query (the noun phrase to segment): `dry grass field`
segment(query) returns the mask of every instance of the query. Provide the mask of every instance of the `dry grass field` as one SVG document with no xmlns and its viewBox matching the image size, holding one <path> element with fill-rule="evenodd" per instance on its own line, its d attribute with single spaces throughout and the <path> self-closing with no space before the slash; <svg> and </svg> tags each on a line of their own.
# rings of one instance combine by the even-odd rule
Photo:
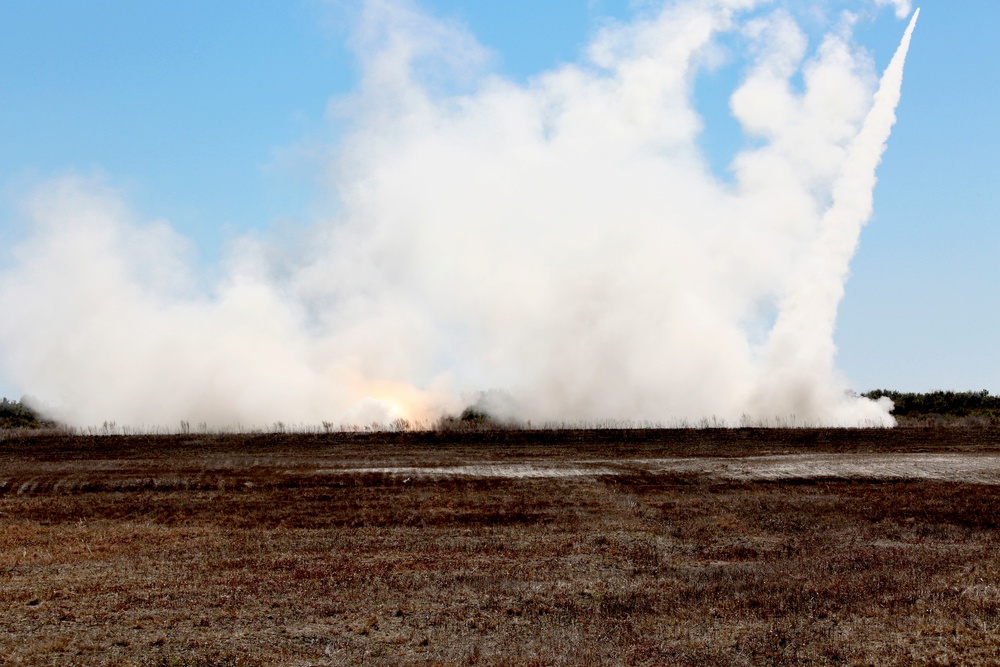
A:
<svg viewBox="0 0 1000 667">
<path fill-rule="evenodd" d="M 1000 664 L 1000 478 L 1000 431 L 990 428 L 825 430 L 515 431 L 293 435 L 76 436 L 25 432 L 0 438 L 0 665 L 885 665 Z M 917 463 L 885 467 L 895 455 Z M 864 474 L 878 460 L 882 474 Z"/>
</svg>

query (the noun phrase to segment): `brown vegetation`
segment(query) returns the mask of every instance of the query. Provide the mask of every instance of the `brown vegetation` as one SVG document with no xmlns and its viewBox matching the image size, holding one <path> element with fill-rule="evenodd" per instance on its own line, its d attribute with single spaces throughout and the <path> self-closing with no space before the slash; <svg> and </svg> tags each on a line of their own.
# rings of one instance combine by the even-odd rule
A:
<svg viewBox="0 0 1000 667">
<path fill-rule="evenodd" d="M 508 462 L 582 463 L 629 458 L 738 456 L 813 451 L 837 453 L 939 451 L 977 453 L 1000 450 L 999 434 L 991 429 L 613 431 L 220 436 L 72 437 L 35 433 L 0 441 L 0 664 L 49 665 L 587 665 L 996 664 L 1000 659 L 1000 487 L 909 480 L 827 479 L 734 482 L 699 473 L 633 471 L 571 478 L 488 478 L 374 473 L 347 469 Z"/>
</svg>

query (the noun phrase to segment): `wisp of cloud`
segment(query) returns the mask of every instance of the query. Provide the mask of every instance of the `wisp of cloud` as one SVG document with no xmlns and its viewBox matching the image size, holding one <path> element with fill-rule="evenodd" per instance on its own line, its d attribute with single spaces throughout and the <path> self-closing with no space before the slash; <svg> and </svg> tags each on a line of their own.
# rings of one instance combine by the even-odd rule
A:
<svg viewBox="0 0 1000 667">
<path fill-rule="evenodd" d="M 313 223 L 297 242 L 279 243 L 249 236 L 233 244 L 208 287 L 192 263 L 189 243 L 164 222 L 138 220 L 118 193 L 96 179 L 71 175 L 45 183 L 24 200 L 29 232 L 0 272 L 0 373 L 39 396 L 55 417 L 73 424 L 170 425 L 184 420 L 217 426 L 428 419 L 462 409 L 482 388 L 504 390 L 500 416 L 537 422 L 726 420 L 784 420 L 817 425 L 893 424 L 889 406 L 852 395 L 835 369 L 835 318 L 861 228 L 871 216 L 875 175 L 894 120 L 915 13 L 882 79 L 849 32 L 858 15 L 844 12 L 818 44 L 811 44 L 790 10 L 756 0 L 685 0 L 597 32 L 579 63 L 564 65 L 520 83 L 488 71 L 489 55 L 461 27 L 425 15 L 403 0 L 364 2 L 352 39 L 362 73 L 356 91 L 331 103 L 330 116 L 342 131 L 321 176 L 337 211 Z M 730 98 L 730 110 L 748 140 L 724 179 L 715 174 L 699 145 L 704 122 L 695 109 L 694 81 L 734 44 L 747 49 L 747 70 Z M 880 0 L 905 17 L 909 2 Z"/>
</svg>

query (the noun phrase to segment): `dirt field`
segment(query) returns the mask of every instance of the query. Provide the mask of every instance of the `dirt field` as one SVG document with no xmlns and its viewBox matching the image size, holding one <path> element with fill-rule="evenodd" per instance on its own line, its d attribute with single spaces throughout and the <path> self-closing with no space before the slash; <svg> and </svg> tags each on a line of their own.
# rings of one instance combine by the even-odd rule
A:
<svg viewBox="0 0 1000 667">
<path fill-rule="evenodd" d="M 886 430 L 491 431 L 478 433 L 174 436 L 0 436 L 0 665 L 571 665 L 1000 664 L 1000 431 L 986 428 Z"/>
</svg>

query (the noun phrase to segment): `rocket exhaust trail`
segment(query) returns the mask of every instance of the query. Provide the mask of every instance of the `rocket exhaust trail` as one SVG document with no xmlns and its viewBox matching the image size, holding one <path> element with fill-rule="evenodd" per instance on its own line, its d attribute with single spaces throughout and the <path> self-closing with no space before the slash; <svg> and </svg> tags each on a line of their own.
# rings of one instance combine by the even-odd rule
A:
<svg viewBox="0 0 1000 667">
<path fill-rule="evenodd" d="M 913 32 L 920 12 L 919 7 L 913 14 L 896 51 L 882 77 L 871 108 L 854 140 L 850 144 L 842 172 L 832 188 L 832 203 L 823 216 L 818 237 L 811 252 L 803 258 L 796 277 L 790 282 L 791 288 L 782 301 L 765 353 L 765 379 L 756 400 L 769 405 L 786 404 L 789 414 L 810 414 L 823 405 L 835 405 L 844 401 L 810 380 L 817 375 L 834 373 L 835 348 L 833 340 L 837 311 L 849 273 L 849 264 L 856 251 L 862 227 L 871 218 L 877 167 L 880 163 L 896 118 L 895 111 L 900 100 L 904 65 Z M 842 422 L 843 416 L 835 416 L 834 422 Z"/>
</svg>

